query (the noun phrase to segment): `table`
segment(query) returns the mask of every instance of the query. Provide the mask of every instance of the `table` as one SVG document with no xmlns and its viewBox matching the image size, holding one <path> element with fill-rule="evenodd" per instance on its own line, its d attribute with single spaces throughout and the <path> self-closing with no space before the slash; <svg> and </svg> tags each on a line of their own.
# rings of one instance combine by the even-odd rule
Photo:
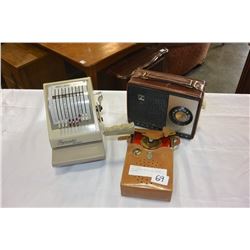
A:
<svg viewBox="0 0 250 250">
<path fill-rule="evenodd" d="M 97 73 L 101 70 L 107 67 L 125 56 L 130 53 L 137 50 L 143 46 L 143 44 L 135 43 L 40 43 L 39 45 L 60 56 L 67 60 L 77 67 L 84 71 L 86 75 L 91 77 L 94 89 L 100 89 L 100 85 L 97 80 Z"/>
<path fill-rule="evenodd" d="M 126 149 L 126 141 L 117 141 L 116 137 L 109 137 L 105 138 L 106 152 L 106 160 L 60 168 L 52 168 L 51 163 L 51 149 L 48 138 L 45 116 L 43 94 L 42 90 L 1 90 L 2 100 L 1 112 L 2 125 L 2 207 L 9 207 L 249 207 L 249 111 L 250 95 L 224 94 L 205 94 L 207 104 L 206 109 L 202 110 L 195 138 L 191 140 L 182 140 L 180 147 L 174 153 L 174 188 L 171 202 L 158 201 L 127 197 L 121 197 L 120 192 L 120 182 Z M 126 91 L 103 91 L 104 122 L 108 125 L 126 122 Z"/>
</svg>

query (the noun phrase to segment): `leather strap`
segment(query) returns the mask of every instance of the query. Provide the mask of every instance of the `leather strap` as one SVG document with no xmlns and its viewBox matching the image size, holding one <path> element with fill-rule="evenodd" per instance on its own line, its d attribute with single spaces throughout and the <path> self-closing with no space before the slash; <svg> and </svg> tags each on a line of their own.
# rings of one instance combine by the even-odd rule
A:
<svg viewBox="0 0 250 250">
<path fill-rule="evenodd" d="M 146 80 L 155 80 L 178 85 L 183 86 L 189 88 L 193 88 L 198 90 L 202 92 L 204 91 L 205 83 L 205 81 L 196 80 L 172 74 L 167 73 L 163 73 L 152 71 L 140 69 L 138 69 L 133 72 L 132 77 L 137 77 Z"/>
</svg>

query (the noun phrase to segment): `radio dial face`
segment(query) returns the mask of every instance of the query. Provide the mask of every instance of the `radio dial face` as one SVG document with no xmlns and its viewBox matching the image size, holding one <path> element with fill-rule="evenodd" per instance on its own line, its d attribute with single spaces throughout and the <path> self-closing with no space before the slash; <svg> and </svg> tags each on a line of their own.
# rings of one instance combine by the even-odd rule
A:
<svg viewBox="0 0 250 250">
<path fill-rule="evenodd" d="M 181 106 L 177 106 L 177 107 L 172 108 L 169 113 L 169 116 L 172 122 L 178 125 L 183 126 L 184 126 L 192 122 L 193 118 L 193 116 L 190 110 L 185 107 Z"/>
</svg>

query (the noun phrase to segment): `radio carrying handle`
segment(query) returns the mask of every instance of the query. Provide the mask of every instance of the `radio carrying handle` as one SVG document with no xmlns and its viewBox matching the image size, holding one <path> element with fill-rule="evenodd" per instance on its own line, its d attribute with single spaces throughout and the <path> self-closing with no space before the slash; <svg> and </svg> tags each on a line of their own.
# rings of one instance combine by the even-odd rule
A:
<svg viewBox="0 0 250 250">
<path fill-rule="evenodd" d="M 182 76 L 178 76 L 173 74 L 165 73 L 161 74 L 160 72 L 154 72 L 146 70 L 140 69 L 138 69 L 134 71 L 132 75 L 133 77 L 137 77 L 146 80 L 155 80 L 178 85 L 190 88 L 196 89 L 202 92 L 204 91 L 205 83 L 205 81 L 196 80 L 185 78 L 180 77 Z M 168 76 L 169 74 L 169 78 Z"/>
</svg>

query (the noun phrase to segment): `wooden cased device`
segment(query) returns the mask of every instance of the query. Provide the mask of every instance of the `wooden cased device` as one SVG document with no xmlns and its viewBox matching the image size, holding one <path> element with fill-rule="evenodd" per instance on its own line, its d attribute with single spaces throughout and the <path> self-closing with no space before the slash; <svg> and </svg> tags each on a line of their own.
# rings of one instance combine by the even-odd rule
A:
<svg viewBox="0 0 250 250">
<path fill-rule="evenodd" d="M 169 137 L 163 137 L 156 139 L 151 139 L 147 136 L 141 133 L 135 132 L 128 144 L 121 181 L 121 193 L 123 196 L 127 196 L 151 199 L 170 201 L 171 199 L 173 188 L 173 140 Z"/>
</svg>

